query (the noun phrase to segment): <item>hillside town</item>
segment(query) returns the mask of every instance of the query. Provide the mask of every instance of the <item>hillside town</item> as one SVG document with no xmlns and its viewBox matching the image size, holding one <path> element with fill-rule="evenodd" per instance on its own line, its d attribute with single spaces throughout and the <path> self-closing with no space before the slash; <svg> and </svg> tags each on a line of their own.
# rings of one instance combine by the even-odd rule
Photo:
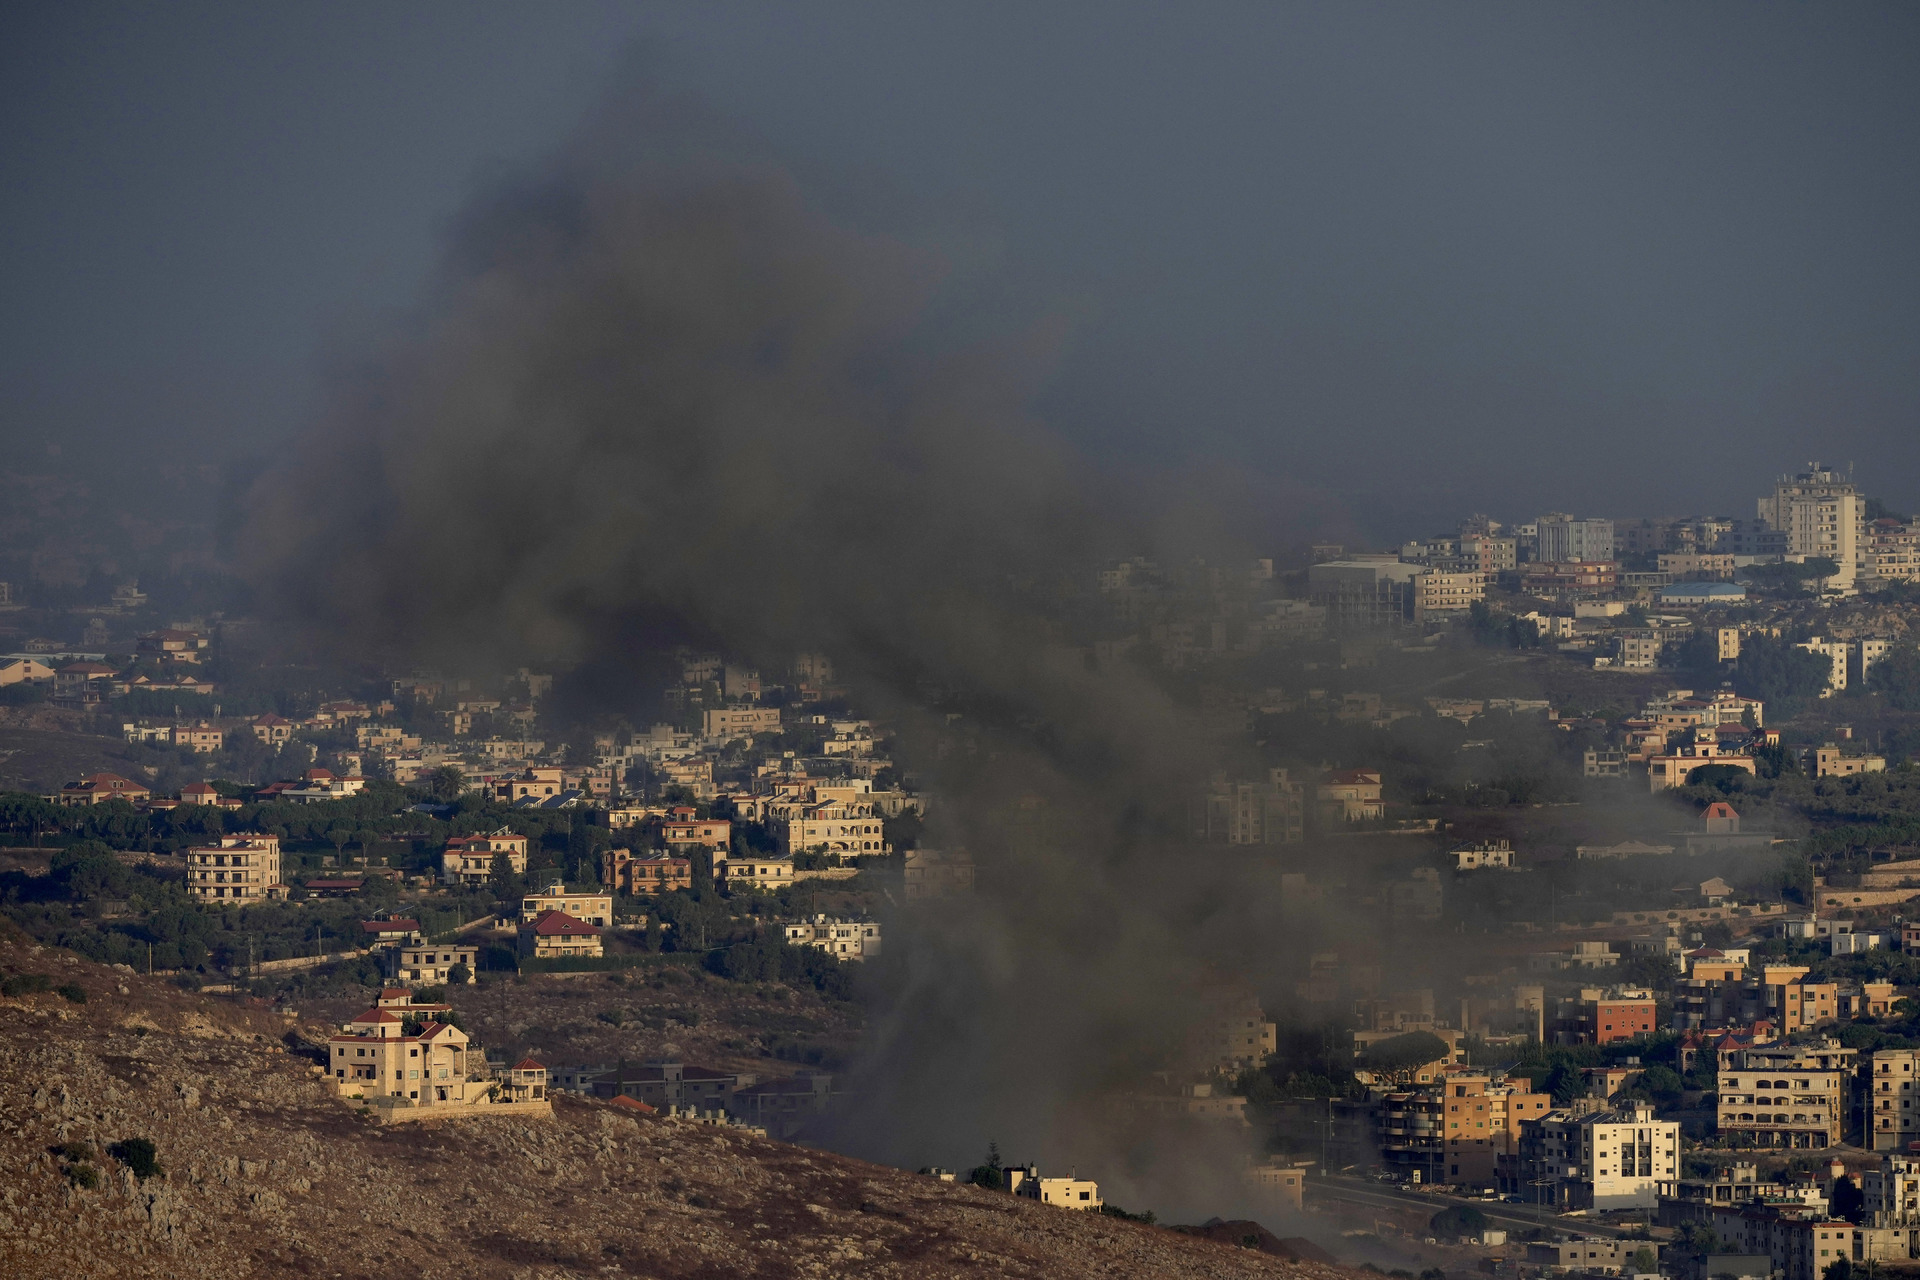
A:
<svg viewBox="0 0 1920 1280">
<path fill-rule="evenodd" d="M 1172 857 L 1270 902 L 1287 928 L 1268 952 L 1217 956 L 1188 1026 L 1151 1074 L 1102 1095 L 1115 1131 L 1166 1124 L 1228 1134 L 1249 1151 L 1237 1185 L 1268 1213 L 1366 1217 L 1356 1195 L 1529 1214 L 1530 1229 L 1460 1231 L 1499 1271 L 1628 1273 L 1715 1274 L 1835 1280 L 1831 1262 L 1890 1263 L 1920 1254 L 1918 1101 L 1920 901 L 1920 532 L 1835 470 L 1782 476 L 1752 517 L 1622 521 L 1551 514 L 1512 527 L 1482 516 L 1391 551 L 1318 544 L 1237 567 L 1128 558 L 1092 568 L 1064 611 L 1048 659 L 1158 683 L 1234 761 L 1185 792 Z M 0 661 L 11 725 L 94 753 L 95 767 L 4 796 L 7 916 L 40 940 L 215 996 L 329 1010 L 339 1030 L 316 1048 L 334 1102 L 391 1122 L 545 1112 L 563 1096 L 786 1140 L 821 1140 L 858 1096 L 859 972 L 910 959 L 922 914 L 1007 891 L 993 854 L 941 841 L 940 798 L 901 757 L 898 726 L 864 713 L 825 653 L 790 654 L 778 666 L 684 646 L 653 655 L 648 719 L 582 709 L 569 671 L 344 673 L 326 686 L 266 681 L 259 629 L 240 615 L 170 617 L 128 580 L 104 604 L 60 612 L 8 588 L 16 651 Z M 1068 1209 L 1114 1212 L 1100 1179 L 999 1164 L 998 1154 L 958 1178 Z M 941 714 L 940 753 L 980 749 L 967 706 Z M 797 1014 L 788 1033 L 755 1007 L 777 989 Z M 570 1024 L 551 1011 L 568 994 L 609 1006 Z"/>
</svg>

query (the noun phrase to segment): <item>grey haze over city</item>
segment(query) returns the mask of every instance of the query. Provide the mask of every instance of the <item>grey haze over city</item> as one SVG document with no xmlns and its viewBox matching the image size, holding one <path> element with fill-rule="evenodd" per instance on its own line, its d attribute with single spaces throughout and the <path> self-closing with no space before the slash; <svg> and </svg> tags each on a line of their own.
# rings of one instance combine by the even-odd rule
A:
<svg viewBox="0 0 1920 1280">
<path fill-rule="evenodd" d="M 0 22 L 0 427 L 9 450 L 272 452 L 419 301 L 466 201 L 554 145 L 616 84 L 639 78 L 692 99 L 779 158 L 828 216 L 944 255 L 943 300 L 959 323 L 1051 335 L 1032 408 L 1098 467 L 1263 535 L 1316 521 L 1388 542 L 1443 526 L 1461 509 L 1748 514 L 1755 487 L 1809 458 L 1874 467 L 1877 488 L 1897 503 L 1920 487 L 1920 243 L 1911 233 L 1920 185 L 1920 17 L 1902 6 L 1201 6 L 577 5 L 9 7 Z"/>
</svg>

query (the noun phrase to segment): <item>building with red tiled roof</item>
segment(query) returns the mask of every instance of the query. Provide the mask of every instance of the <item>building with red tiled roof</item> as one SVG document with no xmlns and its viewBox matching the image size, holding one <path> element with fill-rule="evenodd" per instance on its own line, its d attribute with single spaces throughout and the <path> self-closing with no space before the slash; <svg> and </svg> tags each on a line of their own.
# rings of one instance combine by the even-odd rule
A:
<svg viewBox="0 0 1920 1280">
<path fill-rule="evenodd" d="M 510 1069 L 502 1082 L 503 1099 L 512 1102 L 544 1101 L 548 1095 L 548 1072 L 543 1064 L 529 1056 Z"/>
<path fill-rule="evenodd" d="M 457 1027 L 433 1021 L 423 1022 L 415 1034 L 404 1034 L 405 1021 L 385 1008 L 373 1008 L 355 1017 L 327 1042 L 328 1076 L 341 1096 L 365 1099 L 390 1098 L 418 1105 L 474 1105 L 488 1100 L 491 1087 L 480 1052 L 470 1048 L 467 1035 Z"/>
<path fill-rule="evenodd" d="M 270 713 L 255 718 L 248 722 L 247 728 L 258 738 L 269 745 L 277 746 L 282 745 L 290 740 L 294 727 L 291 722 L 279 716 Z"/>
<path fill-rule="evenodd" d="M 521 955 L 541 959 L 584 957 L 598 958 L 603 955 L 601 929 L 561 911 L 550 910 L 543 912 L 534 920 L 521 924 L 519 931 L 519 951 Z"/>
<path fill-rule="evenodd" d="M 138 803 L 151 799 L 150 789 L 116 774 L 102 773 L 86 777 L 63 788 L 59 794 L 48 799 L 67 807 L 86 807 L 114 800 Z"/>
<path fill-rule="evenodd" d="M 1340 770 L 1327 773 L 1316 786 L 1316 801 L 1322 822 L 1329 825 L 1381 819 L 1385 816 L 1383 797 L 1383 780 L 1380 772 L 1372 770 Z"/>
<path fill-rule="evenodd" d="M 1705 826 L 1707 834 L 1740 834 L 1740 815 L 1730 804 L 1723 802 L 1715 802 L 1707 807 L 1704 813 Z"/>
</svg>

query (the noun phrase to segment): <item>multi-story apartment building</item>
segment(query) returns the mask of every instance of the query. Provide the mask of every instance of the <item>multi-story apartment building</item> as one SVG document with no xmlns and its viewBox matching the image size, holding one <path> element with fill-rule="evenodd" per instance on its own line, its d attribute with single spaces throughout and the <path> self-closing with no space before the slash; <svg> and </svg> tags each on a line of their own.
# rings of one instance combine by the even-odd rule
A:
<svg viewBox="0 0 1920 1280">
<path fill-rule="evenodd" d="M 1501 1191 L 1522 1196 L 1527 1202 L 1590 1209 L 1652 1208 L 1659 1196 L 1670 1195 L 1679 1177 L 1679 1123 L 1655 1120 L 1651 1106 L 1636 1103 L 1616 1111 L 1576 1115 L 1572 1110 L 1556 1110 L 1522 1123 L 1517 1157 L 1501 1164 Z"/>
<path fill-rule="evenodd" d="M 474 886 L 486 884 L 491 874 L 494 858 L 504 856 L 513 874 L 524 874 L 527 864 L 527 837 L 504 827 L 489 833 L 450 838 L 443 853 L 441 879 L 448 884 Z"/>
<path fill-rule="evenodd" d="M 1831 693 L 1845 690 L 1848 686 L 1849 664 L 1849 644 L 1843 640 L 1828 640 L 1816 635 L 1806 641 L 1795 644 L 1795 648 L 1823 657 L 1831 664 L 1827 688 L 1822 694 L 1823 698 Z"/>
<path fill-rule="evenodd" d="M 619 894 L 651 896 L 692 887 L 692 864 L 689 858 L 653 853 L 636 855 L 630 848 L 607 849 L 602 855 L 602 883 Z"/>
<path fill-rule="evenodd" d="M 1718 1133 L 1744 1145 L 1819 1148 L 1833 1147 L 1842 1141 L 1850 1107 L 1855 1052 L 1829 1040 L 1822 1045 L 1776 1045 L 1743 1049 L 1734 1068 L 1720 1073 L 1716 1120 Z"/>
<path fill-rule="evenodd" d="M 1553 514 L 1539 518 L 1535 523 L 1535 560 L 1552 563 L 1575 562 L 1610 562 L 1615 558 L 1613 521 L 1606 519 L 1577 520 L 1568 515 Z"/>
<path fill-rule="evenodd" d="M 429 985 L 442 985 L 454 981 L 455 967 L 464 966 L 468 984 L 476 982 L 478 947 L 474 945 L 428 944 L 414 941 L 391 947 L 384 952 L 383 966 L 387 976 L 391 979 Z"/>
<path fill-rule="evenodd" d="M 1476 571 L 1460 572 L 1429 568 L 1414 579 L 1414 604 L 1416 620 L 1438 618 L 1467 611 L 1476 603 L 1485 600 L 1486 575 Z"/>
<path fill-rule="evenodd" d="M 1913 581 L 1920 578 L 1920 521 L 1905 522 L 1884 518 L 1874 521 L 1866 527 L 1865 542 L 1862 552 L 1862 571 L 1864 575 L 1884 581 Z"/>
<path fill-rule="evenodd" d="M 725 740 L 752 736 L 761 733 L 779 733 L 781 728 L 780 708 L 744 705 L 708 709 L 703 714 L 703 733 L 709 740 Z"/>
<path fill-rule="evenodd" d="M 884 840 L 883 820 L 873 813 L 871 804 L 863 802 L 830 801 L 809 807 L 799 816 L 787 821 L 784 837 L 784 852 L 816 851 L 829 852 L 841 858 L 891 853 L 891 845 Z"/>
<path fill-rule="evenodd" d="M 1867 1085 L 1868 1093 L 1866 1112 L 1869 1145 L 1876 1151 L 1909 1151 L 1911 1142 L 1920 1141 L 1920 1050 L 1878 1050 L 1872 1055 Z"/>
<path fill-rule="evenodd" d="M 1326 625 L 1336 631 L 1398 626 L 1414 617 L 1417 577 L 1425 571 L 1423 566 L 1403 563 L 1393 556 L 1352 557 L 1313 565 L 1307 572 L 1310 601 L 1326 609 Z"/>
<path fill-rule="evenodd" d="M 279 838 L 271 834 L 243 833 L 221 836 L 217 844 L 190 848 L 184 851 L 187 890 L 192 898 L 228 905 L 244 905 L 285 896 L 287 888 L 282 882 L 282 859 Z"/>
<path fill-rule="evenodd" d="M 871 920 L 840 920 L 821 914 L 811 920 L 785 926 L 784 931 L 788 945 L 810 947 L 842 960 L 855 961 L 878 955 L 881 949 L 881 925 Z"/>
<path fill-rule="evenodd" d="M 568 892 L 563 882 L 554 881 L 545 886 L 542 891 L 526 895 L 522 900 L 521 923 L 530 923 L 546 912 L 559 911 L 590 924 L 604 928 L 613 924 L 612 895 L 582 892 Z"/>
<path fill-rule="evenodd" d="M 1920 1225 L 1920 1159 L 1910 1155 L 1889 1155 L 1882 1157 L 1881 1168 L 1863 1171 L 1861 1187 L 1863 1198 L 1862 1210 L 1864 1225 L 1877 1228 Z M 1875 1140 L 1877 1150 L 1878 1136 L 1876 1131 Z"/>
<path fill-rule="evenodd" d="M 1838 566 L 1837 580 L 1841 585 L 1852 584 L 1859 567 L 1866 536 L 1864 505 L 1853 482 L 1817 465 L 1807 472 L 1779 477 L 1772 495 L 1758 500 L 1758 515 L 1769 527 L 1786 535 L 1788 555 L 1829 558 Z"/>
<path fill-rule="evenodd" d="M 1861 1226 L 1828 1216 L 1823 1205 L 1750 1203 L 1709 1208 L 1703 1220 L 1733 1253 L 1768 1258 L 1772 1274 L 1782 1280 L 1821 1280 L 1836 1261 L 1846 1260 L 1851 1266 L 1884 1261 L 1903 1261 L 1912 1255 L 1912 1230 Z"/>
<path fill-rule="evenodd" d="M 1287 769 L 1271 769 L 1265 783 L 1248 781 L 1230 782 L 1223 777 L 1214 780 L 1206 800 L 1205 833 L 1210 841 L 1241 845 L 1297 843 L 1304 839 L 1305 783 L 1290 781 Z"/>
</svg>

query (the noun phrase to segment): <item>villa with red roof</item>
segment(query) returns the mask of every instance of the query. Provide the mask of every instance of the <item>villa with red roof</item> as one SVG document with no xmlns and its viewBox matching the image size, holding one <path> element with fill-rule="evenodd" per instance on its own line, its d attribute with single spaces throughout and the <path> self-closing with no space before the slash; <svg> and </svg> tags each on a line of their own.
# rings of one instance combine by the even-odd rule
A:
<svg viewBox="0 0 1920 1280">
<path fill-rule="evenodd" d="M 561 911 L 549 910 L 519 927 L 519 954 L 539 959 L 581 957 L 597 958 L 603 955 L 601 929 Z"/>
<path fill-rule="evenodd" d="M 65 787 L 49 800 L 66 807 L 86 807 L 114 800 L 122 800 L 132 803 L 144 802 L 151 798 L 151 790 L 117 774 L 101 773 L 86 777 Z"/>
<path fill-rule="evenodd" d="M 417 1031 L 407 1035 L 408 1020 L 388 1007 L 374 1007 L 353 1018 L 327 1042 L 328 1076 L 338 1093 L 348 1098 L 404 1100 L 415 1105 L 473 1105 L 487 1100 L 491 1085 L 482 1053 L 470 1049 L 467 1034 L 458 1027 L 428 1019 L 416 1022 Z"/>
<path fill-rule="evenodd" d="M 1379 819 L 1385 816 L 1382 775 L 1378 770 L 1335 770 L 1326 774 L 1317 785 L 1316 798 L 1322 821 L 1328 823 L 1344 821 L 1348 823 Z"/>
</svg>

